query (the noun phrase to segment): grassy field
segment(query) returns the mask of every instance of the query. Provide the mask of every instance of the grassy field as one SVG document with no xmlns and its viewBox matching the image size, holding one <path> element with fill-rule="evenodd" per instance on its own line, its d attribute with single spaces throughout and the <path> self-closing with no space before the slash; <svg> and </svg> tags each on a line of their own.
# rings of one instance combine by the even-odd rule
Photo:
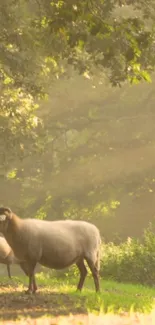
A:
<svg viewBox="0 0 155 325">
<path fill-rule="evenodd" d="M 12 324 L 16 323 L 27 324 L 55 324 L 63 325 L 72 324 L 107 325 L 114 324 L 112 325 L 149 324 L 155 324 L 155 314 L 154 310 L 155 302 L 155 289 L 146 287 L 119 283 L 101 280 L 101 293 L 97 295 L 94 291 L 94 286 L 91 278 L 87 278 L 84 289 L 82 293 L 77 293 L 76 288 L 77 278 L 71 281 L 69 278 L 62 279 L 58 279 L 47 274 L 40 273 L 36 275 L 39 288 L 38 292 L 34 295 L 26 295 L 23 291 L 26 287 L 28 281 L 26 277 L 15 277 L 11 280 L 5 277 L 0 277 L 0 324 Z"/>
</svg>

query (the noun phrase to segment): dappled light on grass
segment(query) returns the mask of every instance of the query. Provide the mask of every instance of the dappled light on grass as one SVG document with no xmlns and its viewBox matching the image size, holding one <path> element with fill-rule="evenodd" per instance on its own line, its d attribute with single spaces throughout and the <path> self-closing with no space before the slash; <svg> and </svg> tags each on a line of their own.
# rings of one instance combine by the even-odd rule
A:
<svg viewBox="0 0 155 325">
<path fill-rule="evenodd" d="M 37 280 L 39 287 L 38 292 L 34 295 L 25 295 L 24 291 L 26 286 L 26 279 L 24 276 L 19 278 L 14 277 L 8 284 L 8 278 L 0 278 L 0 300 L 1 304 L 0 313 L 0 320 L 17 320 L 23 318 L 38 319 L 45 316 L 54 318 L 56 317 L 74 315 L 75 319 L 70 319 L 68 324 L 76 324 L 76 318 L 81 317 L 85 322 L 88 321 L 86 315 L 95 315 L 96 317 L 105 313 L 117 314 L 124 317 L 128 316 L 133 311 L 134 313 L 141 312 L 148 314 L 153 310 L 154 304 L 154 290 L 147 287 L 121 284 L 114 282 L 101 280 L 101 293 L 95 293 L 92 279 L 88 277 L 85 284 L 84 290 L 80 293 L 76 291 L 75 278 L 74 281 L 67 279 L 58 279 L 51 276 L 41 273 L 37 275 Z M 100 322 L 99 317 L 98 320 Z"/>
</svg>

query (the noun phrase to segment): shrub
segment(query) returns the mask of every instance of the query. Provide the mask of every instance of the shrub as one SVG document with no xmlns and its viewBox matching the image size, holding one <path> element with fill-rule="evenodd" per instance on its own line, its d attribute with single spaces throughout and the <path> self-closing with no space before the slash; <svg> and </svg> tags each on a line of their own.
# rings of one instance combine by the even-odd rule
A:
<svg viewBox="0 0 155 325">
<path fill-rule="evenodd" d="M 101 275 L 103 278 L 116 280 L 117 281 L 126 282 L 139 283 L 149 285 L 155 284 L 155 238 L 154 229 L 151 223 L 147 230 L 145 230 L 143 236 L 142 241 L 138 240 L 139 239 L 128 238 L 127 241 L 117 246 L 112 243 L 102 245 L 101 268 Z"/>
</svg>

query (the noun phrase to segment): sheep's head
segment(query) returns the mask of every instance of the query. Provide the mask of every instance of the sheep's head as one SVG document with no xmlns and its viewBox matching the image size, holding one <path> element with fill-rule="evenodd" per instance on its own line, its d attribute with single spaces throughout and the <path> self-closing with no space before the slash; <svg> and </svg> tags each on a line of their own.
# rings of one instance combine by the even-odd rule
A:
<svg viewBox="0 0 155 325">
<path fill-rule="evenodd" d="M 6 228 L 7 228 L 8 222 L 12 217 L 12 212 L 10 208 L 4 207 L 0 207 L 0 232 L 3 232 L 1 233 L 5 232 Z"/>
</svg>

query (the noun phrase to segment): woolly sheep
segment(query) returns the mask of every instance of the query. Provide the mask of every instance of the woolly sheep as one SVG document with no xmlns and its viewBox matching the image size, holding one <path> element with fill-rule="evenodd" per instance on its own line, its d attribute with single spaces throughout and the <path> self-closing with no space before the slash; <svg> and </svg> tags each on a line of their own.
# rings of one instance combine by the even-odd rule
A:
<svg viewBox="0 0 155 325">
<path fill-rule="evenodd" d="M 99 254 L 101 241 L 100 233 L 98 229 L 95 225 L 84 221 L 66 220 L 50 221 L 34 219 L 22 219 L 13 213 L 10 208 L 4 207 L 0 207 L 0 229 L 15 255 L 20 261 L 20 266 L 29 278 L 29 284 L 27 293 L 35 292 L 37 289 L 34 271 L 37 263 L 49 268 L 57 269 L 62 269 L 70 266 L 76 264 L 80 273 L 80 277 L 77 289 L 81 291 L 87 274 L 87 270 L 83 260 L 86 261 L 91 271 L 94 281 L 96 291 L 100 290 L 99 280 L 100 258 Z"/>
<path fill-rule="evenodd" d="M 11 248 L 8 244 L 4 237 L 0 236 L 0 263 L 5 264 L 7 266 L 7 270 L 9 278 L 11 278 L 10 265 L 15 262 L 15 258 L 13 252 Z"/>
</svg>

